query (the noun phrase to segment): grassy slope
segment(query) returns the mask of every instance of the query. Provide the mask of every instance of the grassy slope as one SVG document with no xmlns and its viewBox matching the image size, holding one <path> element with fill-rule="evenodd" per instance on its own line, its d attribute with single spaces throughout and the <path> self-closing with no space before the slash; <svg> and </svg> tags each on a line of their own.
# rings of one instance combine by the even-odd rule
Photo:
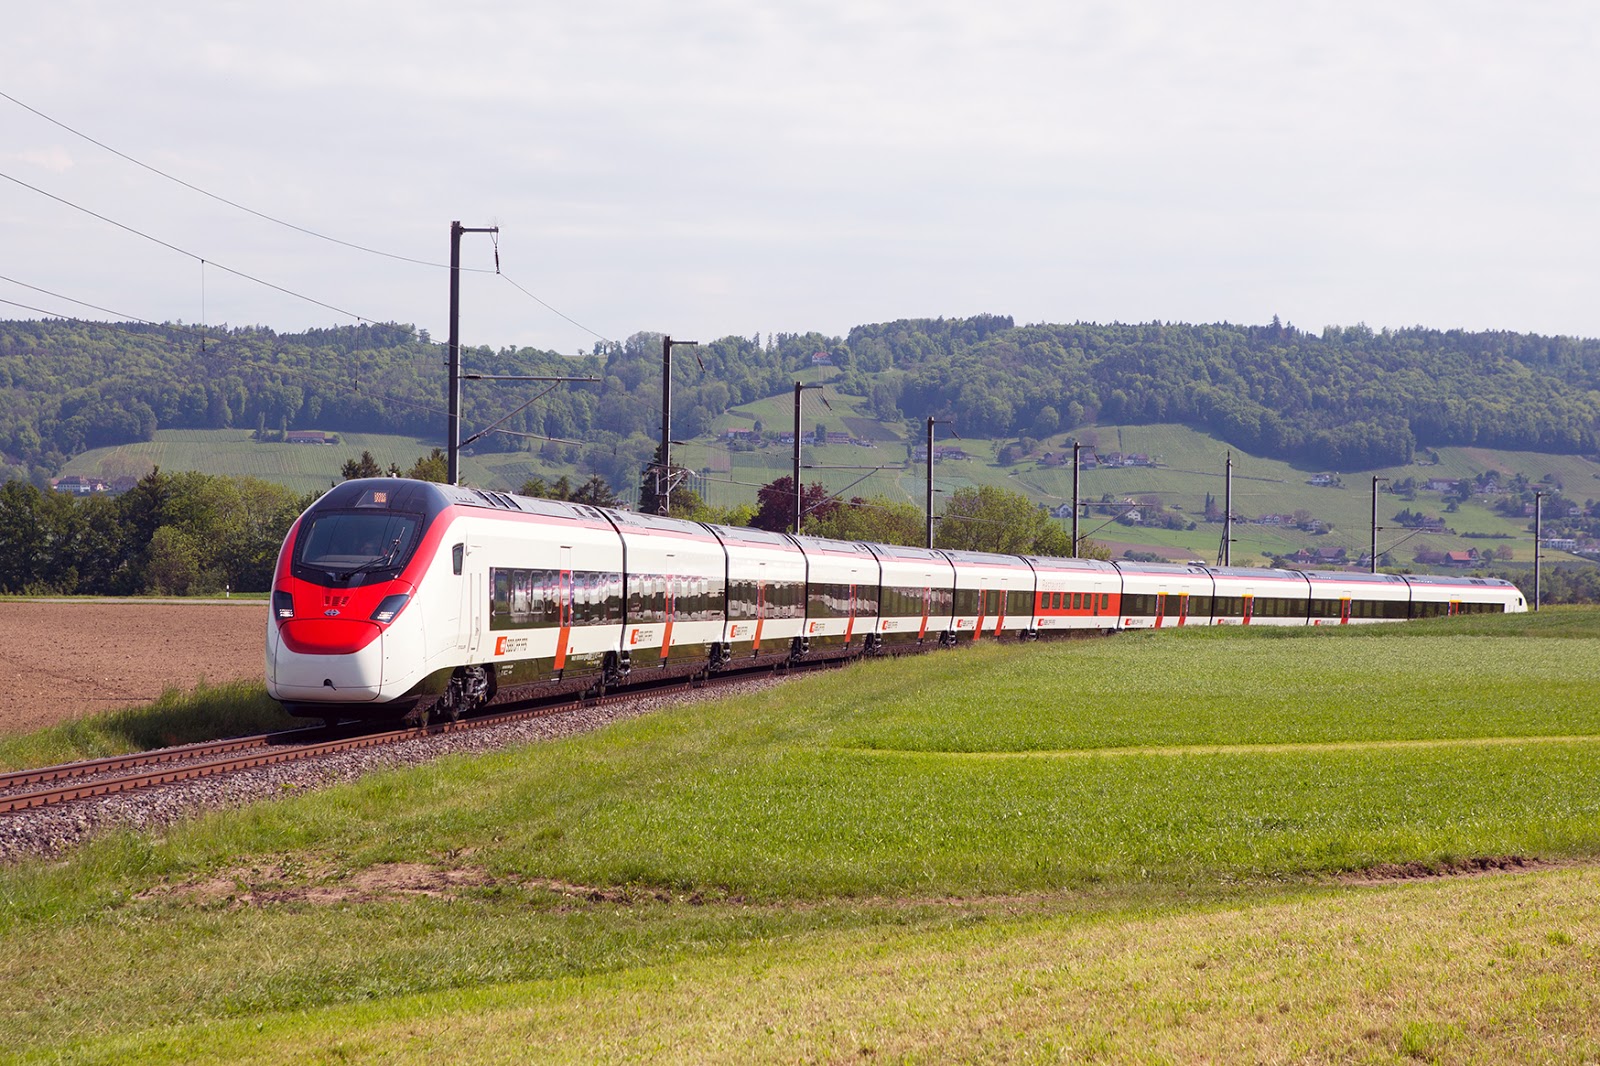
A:
<svg viewBox="0 0 1600 1066">
<path fill-rule="evenodd" d="M 1044 440 L 1036 457 L 1005 468 L 995 463 L 1001 442 L 984 439 L 953 441 L 975 458 L 939 463 L 934 477 L 941 492 L 990 484 L 1010 488 L 1052 506 L 1071 500 L 1071 469 L 1043 465 L 1043 452 L 1069 453 L 1073 436 L 1092 442 L 1100 452 L 1148 453 L 1165 461 L 1162 467 L 1084 470 L 1080 489 L 1084 499 L 1153 497 L 1198 523 L 1194 532 L 1123 526 L 1094 515 L 1081 528 L 1104 541 L 1156 549 L 1171 558 L 1216 559 L 1222 525 L 1202 521 L 1206 493 L 1222 500 L 1227 445 L 1183 425 L 1085 427 Z M 1371 475 L 1416 479 L 1465 477 L 1489 470 L 1526 473 L 1534 482 L 1550 474 L 1578 501 L 1600 495 L 1600 465 L 1582 457 L 1445 447 L 1438 465 L 1415 465 L 1346 475 L 1343 488 L 1309 486 L 1310 471 L 1235 451 L 1235 510 L 1246 517 L 1305 510 L 1333 525 L 1333 532 L 1319 536 L 1246 523 L 1235 525 L 1234 562 L 1243 564 L 1304 547 L 1345 547 L 1353 559 L 1370 544 Z M 366 448 L 382 463 L 406 467 L 437 444 L 405 437 L 346 433 L 337 447 L 253 443 L 247 431 L 158 431 L 155 441 L 87 452 L 69 461 L 63 473 L 114 475 L 161 468 L 259 476 L 306 492 L 327 485 L 344 461 Z M 804 425 L 837 429 L 877 427 L 876 447 L 804 446 L 805 480 L 824 483 L 831 491 L 923 503 L 926 476 L 922 463 L 908 463 L 902 425 L 876 424 L 860 399 L 828 390 L 830 411 L 808 391 Z M 1420 491 L 1414 501 L 1380 493 L 1379 525 L 1403 508 L 1440 514 L 1457 533 L 1508 534 L 1510 541 L 1407 534 L 1396 527 L 1380 533 L 1380 551 L 1398 544 L 1396 559 L 1407 564 L 1419 546 L 1442 551 L 1510 545 L 1519 561 L 1531 561 L 1532 547 L 1526 521 L 1498 516 L 1480 499 L 1449 515 L 1439 495 Z M 777 444 L 735 453 L 711 437 L 679 446 L 674 455 L 692 470 L 711 469 L 705 495 L 709 503 L 723 508 L 751 502 L 758 486 L 791 473 L 792 449 Z M 532 475 L 585 477 L 578 470 L 550 468 L 529 451 L 462 456 L 465 481 L 511 491 Z M 786 393 L 728 411 L 714 429 L 749 428 L 759 418 L 769 432 L 792 426 L 792 396 Z M 829 381 L 830 371 L 811 371 L 802 376 L 808 383 Z M 1564 553 L 1546 552 L 1548 560 L 1569 559 Z"/>
<path fill-rule="evenodd" d="M 99 1060 L 143 1056 L 288 1061 L 395 1053 L 400 1059 L 525 1057 L 840 1058 L 871 1049 L 913 1058 L 1051 1056 L 1067 1045 L 1115 1058 L 1255 1058 L 1275 1049 L 1336 1047 L 1340 1057 L 1389 1057 L 1431 1049 L 1595 1051 L 1598 876 L 1589 868 L 1490 881 L 1358 891 L 1326 886 L 1319 877 L 1380 862 L 1600 854 L 1600 697 L 1586 681 L 1600 666 L 1600 614 L 1552 612 L 1349 631 L 1164 633 L 1042 647 L 994 647 L 859 667 L 744 699 L 672 710 L 569 741 L 400 772 L 144 837 L 111 838 L 60 864 L 30 863 L 0 872 L 0 973 L 14 997 L 0 1044 Z M 336 907 L 304 902 L 307 887 L 334 890 L 386 862 L 464 869 L 477 883 L 444 899 L 349 895 Z M 256 906 L 148 891 L 217 877 Z"/>
</svg>

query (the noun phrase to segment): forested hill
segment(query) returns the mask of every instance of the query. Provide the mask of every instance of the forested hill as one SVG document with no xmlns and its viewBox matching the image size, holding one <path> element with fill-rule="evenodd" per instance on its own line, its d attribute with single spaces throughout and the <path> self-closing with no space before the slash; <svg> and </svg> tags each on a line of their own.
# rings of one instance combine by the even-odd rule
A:
<svg viewBox="0 0 1600 1066">
<path fill-rule="evenodd" d="M 968 437 L 1043 436 L 1087 422 L 1185 422 L 1203 427 L 1247 451 L 1342 471 L 1404 462 L 1418 446 L 1474 445 L 1568 453 L 1593 453 L 1600 419 L 1600 341 L 1508 333 L 1330 327 L 1317 335 L 1281 325 L 1088 324 L 1015 326 L 1008 316 L 918 320 L 855 327 L 844 339 L 817 334 L 729 337 L 678 352 L 674 381 L 674 435 L 699 436 L 726 408 L 784 391 L 820 351 L 839 369 L 838 388 L 866 396 L 880 419 L 945 415 Z M 288 428 L 441 434 L 444 418 L 444 347 L 406 325 L 361 326 L 285 334 L 254 328 L 196 330 L 192 327 L 52 321 L 0 321 L 0 451 L 6 464 L 37 479 L 86 448 L 148 438 L 158 428 Z M 642 333 L 579 358 L 525 349 L 470 348 L 463 357 L 469 371 L 486 374 L 597 376 L 597 385 L 562 385 L 517 414 L 515 410 L 547 387 L 468 384 L 464 412 L 467 435 L 507 414 L 506 430 L 578 443 L 549 445 L 531 437 L 496 433 L 478 443 L 478 449 L 542 447 L 579 451 L 615 484 L 630 482 L 649 455 L 659 427 L 660 336 Z"/>
</svg>

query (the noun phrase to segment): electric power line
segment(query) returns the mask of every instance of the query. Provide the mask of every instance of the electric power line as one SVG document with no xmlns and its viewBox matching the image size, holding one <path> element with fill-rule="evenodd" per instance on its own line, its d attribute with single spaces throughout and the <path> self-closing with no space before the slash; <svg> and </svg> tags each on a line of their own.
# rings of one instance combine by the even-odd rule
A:
<svg viewBox="0 0 1600 1066">
<path fill-rule="evenodd" d="M 448 270 L 450 265 L 382 250 L 332 236 L 258 210 L 208 190 L 144 162 L 49 115 L 0 90 L 0 97 L 69 133 L 82 139 L 136 166 L 194 192 L 253 216 L 315 238 L 368 254 L 427 267 Z M 498 245 L 496 241 L 496 265 L 494 269 L 465 267 L 460 268 L 463 272 L 497 274 L 525 295 L 569 323 L 607 343 L 615 342 L 562 312 L 501 272 L 498 259 Z"/>
</svg>

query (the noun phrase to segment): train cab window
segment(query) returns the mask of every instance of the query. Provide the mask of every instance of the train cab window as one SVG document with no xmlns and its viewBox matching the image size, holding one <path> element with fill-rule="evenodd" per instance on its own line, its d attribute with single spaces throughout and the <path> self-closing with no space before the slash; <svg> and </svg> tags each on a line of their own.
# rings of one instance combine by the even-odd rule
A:
<svg viewBox="0 0 1600 1066">
<path fill-rule="evenodd" d="M 459 576 L 463 574 L 465 548 L 464 544 L 458 543 L 452 547 L 451 553 L 453 574 Z"/>
<path fill-rule="evenodd" d="M 420 524 L 419 516 L 394 512 L 349 513 L 345 512 L 325 512 L 312 516 L 297 542 L 295 563 L 346 580 L 358 574 L 369 574 L 404 567 L 414 549 Z"/>
</svg>

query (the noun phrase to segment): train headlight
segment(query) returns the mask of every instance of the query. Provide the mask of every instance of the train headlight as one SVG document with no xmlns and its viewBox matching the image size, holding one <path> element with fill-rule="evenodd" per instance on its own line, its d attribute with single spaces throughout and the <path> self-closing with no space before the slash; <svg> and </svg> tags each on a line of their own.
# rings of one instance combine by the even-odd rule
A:
<svg viewBox="0 0 1600 1066">
<path fill-rule="evenodd" d="M 294 618 L 293 595 L 285 591 L 274 591 L 272 597 L 273 616 L 281 621 Z"/>
<path fill-rule="evenodd" d="M 388 623 L 399 613 L 409 598 L 409 594 L 393 594 L 383 599 L 371 616 L 371 620 L 380 623 Z"/>
</svg>

